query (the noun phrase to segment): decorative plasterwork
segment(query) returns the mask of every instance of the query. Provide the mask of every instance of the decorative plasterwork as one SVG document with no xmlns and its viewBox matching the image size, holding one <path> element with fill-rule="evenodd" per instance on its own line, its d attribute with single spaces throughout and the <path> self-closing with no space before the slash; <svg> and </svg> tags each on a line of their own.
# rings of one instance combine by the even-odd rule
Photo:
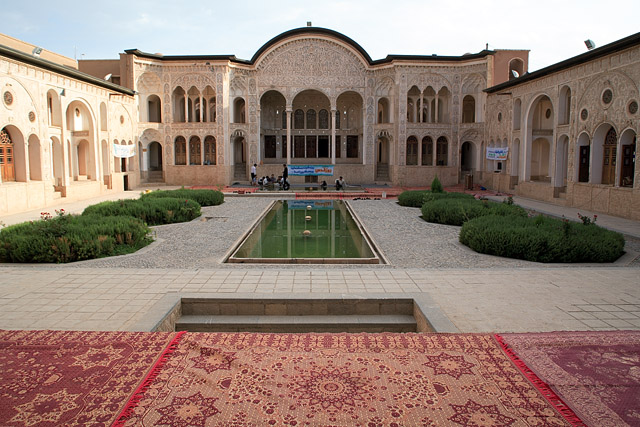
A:
<svg viewBox="0 0 640 427">
<path fill-rule="evenodd" d="M 296 39 L 282 45 L 267 54 L 257 65 L 258 77 L 261 86 L 283 86 L 312 87 L 344 86 L 362 87 L 365 82 L 365 66 L 354 53 L 338 43 L 322 39 Z"/>
</svg>

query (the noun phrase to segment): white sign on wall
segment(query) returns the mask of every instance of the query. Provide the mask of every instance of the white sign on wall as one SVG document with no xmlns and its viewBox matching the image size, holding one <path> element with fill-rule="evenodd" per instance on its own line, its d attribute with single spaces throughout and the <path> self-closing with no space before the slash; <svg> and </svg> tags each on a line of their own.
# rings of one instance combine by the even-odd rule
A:
<svg viewBox="0 0 640 427">
<path fill-rule="evenodd" d="M 113 144 L 114 157 L 123 158 L 129 158 L 134 156 L 135 154 L 135 145 L 121 145 L 117 144 Z"/>
<path fill-rule="evenodd" d="M 508 147 L 488 147 L 487 150 L 486 154 L 486 158 L 489 160 L 498 160 L 502 161 L 507 160 L 508 152 Z"/>
</svg>

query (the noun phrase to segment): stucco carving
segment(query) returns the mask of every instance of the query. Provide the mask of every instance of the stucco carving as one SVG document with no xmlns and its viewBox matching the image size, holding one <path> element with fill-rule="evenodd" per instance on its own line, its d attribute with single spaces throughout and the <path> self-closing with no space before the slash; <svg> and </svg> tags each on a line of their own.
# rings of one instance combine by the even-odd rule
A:
<svg viewBox="0 0 640 427">
<path fill-rule="evenodd" d="M 580 130 L 593 130 L 596 126 L 604 121 L 615 123 L 619 130 L 623 126 L 627 120 L 627 106 L 630 100 L 638 98 L 638 88 L 634 82 L 626 75 L 620 72 L 609 72 L 595 77 L 588 84 L 585 91 L 581 95 L 576 107 L 578 112 L 586 108 L 589 113 L 587 120 L 580 120 Z M 613 98 L 610 104 L 604 104 L 602 101 L 602 93 L 607 89 L 611 90 L 613 94 Z"/>
<path fill-rule="evenodd" d="M 162 89 L 162 83 L 160 77 L 156 73 L 150 72 L 146 72 L 138 77 L 136 86 L 136 90 L 140 93 L 146 94 L 150 93 L 154 93 L 159 94 Z"/>
<path fill-rule="evenodd" d="M 208 75 L 200 74 L 196 74 L 192 73 L 188 73 L 179 75 L 175 77 L 172 84 L 174 88 L 179 86 L 187 91 L 193 86 L 202 91 L 208 86 L 215 87 L 215 83 Z"/>
<path fill-rule="evenodd" d="M 351 51 L 341 45 L 331 41 L 322 39 L 298 39 L 287 42 L 268 53 L 257 65 L 259 85 L 264 86 L 274 85 L 281 86 L 299 86 L 314 87 L 343 86 L 362 87 L 365 83 L 364 77 L 365 67 L 362 61 Z"/>
</svg>

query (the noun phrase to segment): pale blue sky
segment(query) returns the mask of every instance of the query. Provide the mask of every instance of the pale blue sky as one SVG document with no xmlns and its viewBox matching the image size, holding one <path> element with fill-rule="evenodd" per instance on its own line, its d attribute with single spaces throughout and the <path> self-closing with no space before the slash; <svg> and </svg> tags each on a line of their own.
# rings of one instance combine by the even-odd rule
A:
<svg viewBox="0 0 640 427">
<path fill-rule="evenodd" d="M 488 43 L 490 49 L 531 49 L 529 72 L 585 52 L 584 40 L 591 39 L 600 46 L 640 31 L 640 0 L 580 1 L 544 0 L 527 1 L 477 0 L 473 1 L 365 0 L 284 1 L 250 0 L 241 1 L 167 0 L 51 1 L 6 1 L 1 8 L 3 25 L 0 32 L 70 57 L 90 59 L 114 59 L 126 49 L 135 48 L 152 53 L 160 52 L 169 55 L 214 54 L 233 54 L 242 59 L 250 59 L 261 46 L 274 36 L 312 21 L 314 26 L 328 28 L 345 34 L 363 47 L 374 60 L 384 58 L 387 54 L 446 55 L 459 55 L 478 52 Z"/>
</svg>

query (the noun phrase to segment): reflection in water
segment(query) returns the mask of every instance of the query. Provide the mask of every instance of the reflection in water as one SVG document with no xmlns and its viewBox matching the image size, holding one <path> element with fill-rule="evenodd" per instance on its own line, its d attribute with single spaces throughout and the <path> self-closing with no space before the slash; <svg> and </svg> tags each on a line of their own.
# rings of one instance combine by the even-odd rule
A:
<svg viewBox="0 0 640 427">
<path fill-rule="evenodd" d="M 248 237 L 235 254 L 234 258 L 374 258 L 375 256 L 343 202 L 330 200 L 313 201 L 303 200 L 285 200 L 276 202 L 257 227 Z"/>
</svg>

